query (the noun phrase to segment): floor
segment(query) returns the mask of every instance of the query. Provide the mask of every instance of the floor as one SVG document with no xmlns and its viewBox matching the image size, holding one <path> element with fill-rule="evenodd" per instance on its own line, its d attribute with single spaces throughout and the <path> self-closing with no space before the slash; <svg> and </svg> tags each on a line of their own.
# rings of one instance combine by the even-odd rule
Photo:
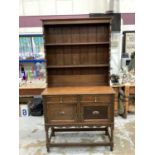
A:
<svg viewBox="0 0 155 155">
<path fill-rule="evenodd" d="M 45 142 L 44 121 L 43 117 L 31 117 L 33 116 L 25 117 L 21 117 L 19 118 L 20 130 L 19 128 L 20 145 L 19 147 L 20 155 L 74 155 L 134 155 L 135 153 L 135 116 L 133 115 L 128 115 L 128 119 L 123 119 L 123 118 L 119 116 L 115 117 L 115 121 L 114 142 L 114 150 L 115 151 L 111 152 L 109 147 L 54 147 L 50 149 L 50 153 L 46 152 Z M 67 132 L 56 133 L 56 135 L 54 138 L 54 142 L 98 142 L 102 140 L 103 136 L 102 131 L 95 131 L 91 132 L 84 132 L 76 133 L 78 132 L 65 133 Z"/>
</svg>

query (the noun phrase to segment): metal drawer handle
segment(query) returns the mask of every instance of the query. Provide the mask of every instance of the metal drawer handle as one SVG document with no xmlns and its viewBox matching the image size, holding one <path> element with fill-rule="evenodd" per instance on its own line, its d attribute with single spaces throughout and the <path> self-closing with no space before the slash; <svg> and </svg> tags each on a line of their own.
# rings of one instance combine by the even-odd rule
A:
<svg viewBox="0 0 155 155">
<path fill-rule="evenodd" d="M 65 113 L 66 112 L 63 111 L 59 112 L 61 115 L 64 115 Z"/>
<path fill-rule="evenodd" d="M 97 102 L 97 97 L 95 97 L 95 101 L 93 102 Z"/>
<path fill-rule="evenodd" d="M 92 113 L 93 115 L 97 115 L 101 113 L 98 111 L 93 111 Z"/>
<path fill-rule="evenodd" d="M 64 98 L 60 97 L 60 103 L 63 103 L 63 99 Z"/>
</svg>

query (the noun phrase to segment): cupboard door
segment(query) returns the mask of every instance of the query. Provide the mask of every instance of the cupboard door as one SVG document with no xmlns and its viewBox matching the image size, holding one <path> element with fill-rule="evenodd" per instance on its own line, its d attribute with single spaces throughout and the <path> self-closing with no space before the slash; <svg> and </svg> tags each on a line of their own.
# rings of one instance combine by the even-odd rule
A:
<svg viewBox="0 0 155 155">
<path fill-rule="evenodd" d="M 113 104 L 109 103 L 104 103 L 101 102 L 97 103 L 84 103 L 82 104 L 81 102 L 81 118 L 82 122 L 91 122 L 96 121 L 94 122 L 98 121 L 101 122 L 102 120 L 103 124 L 105 122 L 111 122 L 111 121 L 113 117 Z"/>
<path fill-rule="evenodd" d="M 47 112 L 47 119 L 48 123 L 61 123 L 59 122 L 64 123 L 69 123 L 76 122 L 77 118 L 77 104 L 47 104 L 46 110 Z"/>
</svg>

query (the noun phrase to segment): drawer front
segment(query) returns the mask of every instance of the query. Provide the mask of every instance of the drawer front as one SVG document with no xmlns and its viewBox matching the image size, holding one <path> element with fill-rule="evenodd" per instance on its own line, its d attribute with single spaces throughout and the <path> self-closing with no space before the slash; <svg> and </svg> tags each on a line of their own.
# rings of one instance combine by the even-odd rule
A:
<svg viewBox="0 0 155 155">
<path fill-rule="evenodd" d="M 113 121 L 114 111 L 114 104 L 106 103 L 105 104 L 99 103 L 93 104 L 95 103 L 89 103 L 87 104 L 85 103 L 81 105 L 81 120 L 85 122 L 94 121 Z"/>
<path fill-rule="evenodd" d="M 52 95 L 54 96 L 45 96 L 44 98 L 45 102 L 50 103 L 73 103 L 77 102 L 77 96 L 68 95 L 56 96 Z"/>
<path fill-rule="evenodd" d="M 113 98 L 112 97 L 111 95 L 81 95 L 81 97 L 80 101 L 83 102 L 95 102 L 93 103 L 97 102 L 95 103 L 100 102 L 111 103 Z"/>
<path fill-rule="evenodd" d="M 85 106 L 83 110 L 83 118 L 86 119 L 108 119 L 108 107 L 106 106 Z"/>
<path fill-rule="evenodd" d="M 47 117 L 46 115 L 48 121 L 51 122 L 49 121 L 54 121 L 58 122 L 61 121 L 66 122 L 64 121 L 68 122 L 72 122 L 76 121 L 77 117 L 76 104 L 69 104 L 65 105 L 61 104 L 63 105 L 58 104 L 60 105 L 56 104 L 47 104 L 47 110 L 46 108 L 47 113 Z"/>
</svg>

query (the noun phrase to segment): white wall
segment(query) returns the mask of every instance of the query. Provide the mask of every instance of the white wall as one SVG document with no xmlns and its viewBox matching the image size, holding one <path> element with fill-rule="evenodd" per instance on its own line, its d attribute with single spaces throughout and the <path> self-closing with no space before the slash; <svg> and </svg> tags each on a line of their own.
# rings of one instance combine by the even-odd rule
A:
<svg viewBox="0 0 155 155">
<path fill-rule="evenodd" d="M 105 12 L 107 8 L 107 0 L 19 0 L 20 11 L 19 14 L 20 16 L 39 15 L 56 15 L 73 14 L 87 14 L 91 12 Z"/>
<path fill-rule="evenodd" d="M 19 14 L 20 16 L 39 15 L 51 15 L 70 14 L 83 14 L 101 12 L 103 13 L 110 9 L 109 8 L 109 7 L 112 1 L 114 2 L 113 7 L 114 12 L 122 12 L 120 13 L 127 12 L 135 12 L 135 0 L 19 0 L 19 10 L 20 8 Z"/>
<path fill-rule="evenodd" d="M 122 31 L 135 31 L 135 25 L 122 25 L 121 28 Z"/>
<path fill-rule="evenodd" d="M 131 11 L 131 13 L 135 12 L 135 1 L 137 0 L 119 0 L 120 2 L 120 12 L 123 13 L 130 13 Z M 114 0 L 116 1 L 118 0 Z"/>
<path fill-rule="evenodd" d="M 111 67 L 111 74 L 118 74 L 121 67 L 121 59 L 122 43 L 122 33 L 120 32 L 113 32 L 111 35 L 111 59 L 110 63 Z"/>
</svg>

